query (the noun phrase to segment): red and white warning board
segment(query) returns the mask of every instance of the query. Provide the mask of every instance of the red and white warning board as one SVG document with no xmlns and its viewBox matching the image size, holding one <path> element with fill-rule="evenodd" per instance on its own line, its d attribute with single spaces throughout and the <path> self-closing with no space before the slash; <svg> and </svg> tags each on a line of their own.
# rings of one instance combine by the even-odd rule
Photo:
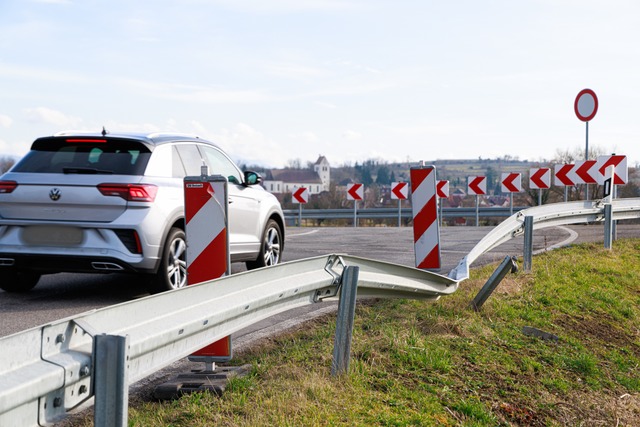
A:
<svg viewBox="0 0 640 427">
<path fill-rule="evenodd" d="M 531 168 L 530 171 L 530 180 L 529 184 L 531 189 L 546 189 L 550 188 L 551 177 L 550 168 Z"/>
<path fill-rule="evenodd" d="M 447 180 L 439 180 L 437 183 L 437 196 L 440 198 L 448 198 L 449 196 L 449 181 Z"/>
<path fill-rule="evenodd" d="M 439 240 L 439 225 L 437 219 L 436 171 L 434 166 L 427 167 L 411 168 L 410 172 L 411 190 L 411 196 L 416 267 L 422 269 L 440 269 L 441 263 Z"/>
<path fill-rule="evenodd" d="M 350 200 L 363 200 L 364 196 L 364 185 L 360 183 L 352 183 L 347 186 L 347 199 Z"/>
<path fill-rule="evenodd" d="M 603 185 L 605 181 L 606 168 L 610 166 L 614 166 L 614 185 L 625 185 L 628 181 L 628 176 L 627 157 L 623 155 L 606 155 L 597 157 L 596 164 L 592 167 L 598 172 L 594 174 L 598 184 Z"/>
<path fill-rule="evenodd" d="M 513 193 L 522 192 L 521 174 L 512 172 L 512 173 L 507 172 L 501 174 L 501 191 L 504 193 Z"/>
<path fill-rule="evenodd" d="M 406 200 L 408 197 L 408 193 L 409 187 L 407 182 L 393 182 L 391 186 L 391 199 L 398 200 Z"/>
<path fill-rule="evenodd" d="M 471 195 L 485 195 L 487 192 L 487 181 L 485 176 L 469 176 L 468 179 L 467 193 Z"/>
<path fill-rule="evenodd" d="M 304 204 L 308 203 L 309 197 L 309 192 L 307 188 L 305 187 L 300 187 L 296 189 L 295 188 L 292 194 L 292 202 L 296 204 Z"/>
<path fill-rule="evenodd" d="M 575 164 L 556 164 L 554 170 L 554 184 L 557 186 L 571 186 L 576 185 L 577 178 L 575 174 Z"/>
<path fill-rule="evenodd" d="M 185 219 L 185 230 L 187 245 L 186 255 L 187 267 L 187 284 L 192 285 L 222 277 L 230 272 L 227 219 L 227 179 L 221 176 L 184 177 Z M 231 359 L 231 337 L 229 336 L 211 344 L 190 356 L 190 361 L 207 360 L 215 362 L 227 361 Z"/>
</svg>

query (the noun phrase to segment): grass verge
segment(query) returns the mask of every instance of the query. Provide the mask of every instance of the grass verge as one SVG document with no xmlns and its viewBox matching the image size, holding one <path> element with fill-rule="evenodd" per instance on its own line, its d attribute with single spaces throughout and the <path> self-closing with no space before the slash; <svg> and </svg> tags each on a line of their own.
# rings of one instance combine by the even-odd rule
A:
<svg viewBox="0 0 640 427">
<path fill-rule="evenodd" d="M 305 325 L 298 331 L 272 339 L 234 359 L 234 365 L 249 363 L 254 367 L 250 376 L 234 379 L 222 398 L 204 394 L 193 394 L 169 403 L 131 402 L 128 423 L 133 426 L 313 426 L 336 425 L 363 426 L 560 426 L 575 425 L 640 426 L 640 240 L 618 240 L 610 252 L 593 243 L 558 250 L 534 257 L 532 273 L 520 272 L 507 276 L 478 313 L 467 307 L 496 265 L 474 270 L 457 292 L 434 303 L 406 300 L 383 300 L 358 303 L 349 374 L 333 378 L 330 371 L 335 323 L 334 315 Z M 559 336 L 558 342 L 544 340 L 522 334 L 525 325 Z M 90 418 L 76 425 L 90 425 Z"/>
</svg>

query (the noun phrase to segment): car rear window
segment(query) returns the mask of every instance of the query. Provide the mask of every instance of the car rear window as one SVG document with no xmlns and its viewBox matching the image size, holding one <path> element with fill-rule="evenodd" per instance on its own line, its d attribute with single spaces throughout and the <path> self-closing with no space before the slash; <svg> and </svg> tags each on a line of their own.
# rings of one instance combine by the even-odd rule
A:
<svg viewBox="0 0 640 427">
<path fill-rule="evenodd" d="M 41 138 L 34 142 L 29 153 L 13 168 L 13 172 L 46 173 L 87 174 L 102 174 L 143 175 L 151 153 L 147 146 L 135 140 L 111 139 L 107 138 L 55 137 L 53 138 Z"/>
</svg>

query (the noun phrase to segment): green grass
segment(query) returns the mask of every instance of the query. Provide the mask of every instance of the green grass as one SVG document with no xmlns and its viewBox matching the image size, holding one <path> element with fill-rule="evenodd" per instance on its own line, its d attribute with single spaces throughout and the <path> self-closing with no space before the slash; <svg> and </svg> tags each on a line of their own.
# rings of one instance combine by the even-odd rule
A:
<svg viewBox="0 0 640 427">
<path fill-rule="evenodd" d="M 558 250 L 533 258 L 533 272 L 508 275 L 478 313 L 467 307 L 496 265 L 474 270 L 471 279 L 462 283 L 458 291 L 433 303 L 408 300 L 386 300 L 358 303 L 349 373 L 336 378 L 330 375 L 335 320 L 333 315 L 303 326 L 299 331 L 272 339 L 265 344 L 235 358 L 234 364 L 250 363 L 254 367 L 249 377 L 234 379 L 221 399 L 207 394 L 191 394 L 171 403 L 131 402 L 128 422 L 133 426 L 334 426 L 545 426 L 640 425 L 640 240 L 617 240 L 611 252 L 594 243 Z M 547 341 L 522 334 L 523 326 L 534 327 L 558 336 L 559 341 Z"/>
</svg>

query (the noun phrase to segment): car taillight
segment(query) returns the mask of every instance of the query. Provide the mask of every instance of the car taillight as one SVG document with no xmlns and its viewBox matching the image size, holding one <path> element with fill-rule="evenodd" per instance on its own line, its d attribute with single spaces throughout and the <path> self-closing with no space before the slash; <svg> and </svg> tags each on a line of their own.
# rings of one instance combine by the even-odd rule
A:
<svg viewBox="0 0 640 427">
<path fill-rule="evenodd" d="M 17 182 L 13 181 L 0 181 L 0 194 L 4 194 L 13 192 L 18 185 Z"/>
<path fill-rule="evenodd" d="M 150 184 L 129 184 L 107 183 L 97 185 L 98 190 L 105 196 L 116 196 L 128 201 L 153 202 L 155 199 L 157 192 L 157 186 Z"/>
</svg>

